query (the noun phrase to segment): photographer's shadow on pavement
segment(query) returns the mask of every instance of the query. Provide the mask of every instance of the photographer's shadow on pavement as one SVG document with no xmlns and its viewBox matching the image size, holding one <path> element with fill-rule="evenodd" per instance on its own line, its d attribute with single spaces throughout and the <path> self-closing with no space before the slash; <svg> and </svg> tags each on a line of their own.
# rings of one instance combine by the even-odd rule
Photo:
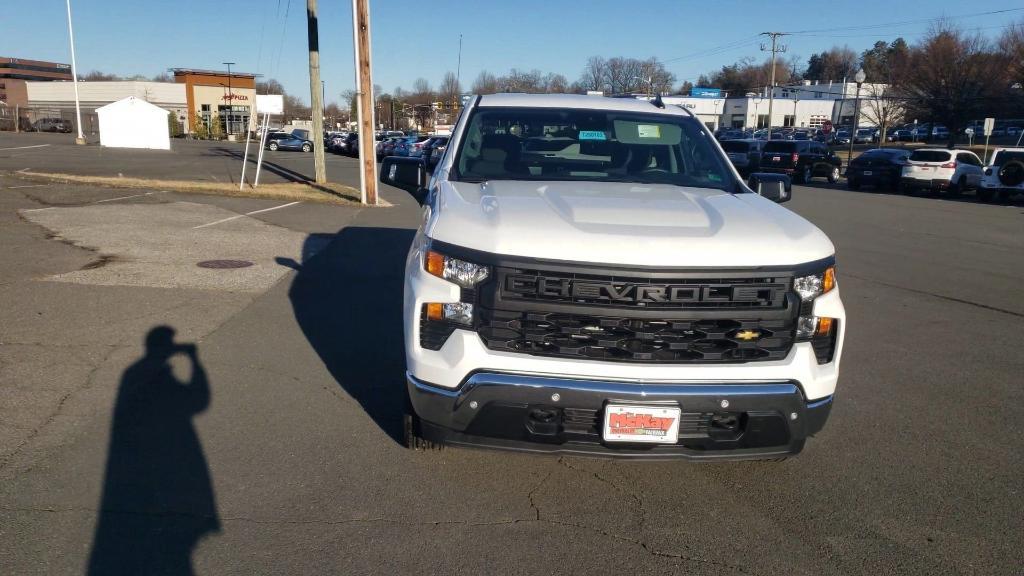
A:
<svg viewBox="0 0 1024 576">
<path fill-rule="evenodd" d="M 405 258 L 416 230 L 381 227 L 347 227 L 337 234 L 325 237 L 335 239 L 326 249 L 318 250 L 326 243 L 323 234 L 307 237 L 301 264 L 289 258 L 278 258 L 277 262 L 297 271 L 289 292 L 294 314 L 305 336 L 335 380 L 363 409 L 381 430 L 397 442 L 402 443 L 402 415 L 405 404 L 405 365 L 402 308 Z"/>
<path fill-rule="evenodd" d="M 96 530 L 88 568 L 88 575 L 193 574 L 191 556 L 195 547 L 204 536 L 220 529 L 212 483 L 205 456 L 192 420 L 209 406 L 211 395 L 206 373 L 199 360 L 195 344 L 174 343 L 174 329 L 167 326 L 158 326 L 150 330 L 145 339 L 145 356 L 130 366 L 122 377 L 114 409 L 105 479 Z M 170 362 L 177 354 L 185 357 L 191 365 L 191 375 L 187 381 L 178 381 Z"/>
</svg>

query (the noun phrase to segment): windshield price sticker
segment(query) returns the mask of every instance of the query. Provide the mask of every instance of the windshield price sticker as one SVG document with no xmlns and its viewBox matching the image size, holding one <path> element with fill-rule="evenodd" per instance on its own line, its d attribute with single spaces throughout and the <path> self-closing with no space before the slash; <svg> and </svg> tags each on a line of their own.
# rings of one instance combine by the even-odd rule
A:
<svg viewBox="0 0 1024 576">
<path fill-rule="evenodd" d="M 646 138 L 661 139 L 661 127 L 658 125 L 651 125 L 639 124 L 637 126 L 639 138 Z"/>
</svg>

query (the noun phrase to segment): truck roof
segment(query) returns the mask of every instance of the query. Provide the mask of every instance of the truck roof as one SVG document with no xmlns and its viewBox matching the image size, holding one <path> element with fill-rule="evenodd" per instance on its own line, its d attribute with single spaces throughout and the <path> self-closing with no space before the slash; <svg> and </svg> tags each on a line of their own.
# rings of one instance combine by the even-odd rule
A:
<svg viewBox="0 0 1024 576">
<path fill-rule="evenodd" d="M 628 98 L 612 98 L 608 97 L 568 94 L 539 94 L 501 93 L 481 96 L 478 106 L 483 107 L 517 107 L 560 108 L 622 111 L 683 116 L 693 116 L 690 112 L 680 107 L 672 105 L 667 105 L 663 108 L 659 108 L 647 100 Z"/>
</svg>

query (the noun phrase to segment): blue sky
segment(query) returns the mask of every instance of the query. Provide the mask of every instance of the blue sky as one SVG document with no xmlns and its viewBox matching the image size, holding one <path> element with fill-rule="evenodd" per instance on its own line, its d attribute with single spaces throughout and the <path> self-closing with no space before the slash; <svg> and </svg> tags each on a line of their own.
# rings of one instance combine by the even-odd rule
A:
<svg viewBox="0 0 1024 576">
<path fill-rule="evenodd" d="M 1007 23 L 1023 21 L 1024 11 L 1019 2 L 942 0 L 757 1 L 725 0 L 684 1 L 562 0 L 371 0 L 374 82 L 389 91 L 423 77 L 436 87 L 445 72 L 457 68 L 459 33 L 463 35 L 461 78 L 466 89 L 483 68 L 500 75 L 513 67 L 561 73 L 575 81 L 589 56 L 659 57 L 681 82 L 748 56 L 762 58 L 755 35 L 765 30 L 808 31 L 785 39 L 789 55 L 798 55 L 804 63 L 811 53 L 844 43 L 859 53 L 878 39 L 890 40 L 900 35 L 912 42 L 930 27 L 927 20 L 945 16 L 965 28 L 995 37 Z M 72 0 L 79 70 L 152 76 L 172 67 L 223 69 L 222 61 L 235 61 L 234 70 L 256 72 L 280 80 L 289 92 L 308 98 L 305 0 L 238 0 L 222 3 L 209 0 Z M 70 62 L 64 0 L 42 0 L 5 5 L 0 23 L 0 56 Z M 350 0 L 319 0 L 322 77 L 327 82 L 328 102 L 354 84 Z M 1007 13 L 963 17 L 978 13 L 1014 9 Z"/>
</svg>

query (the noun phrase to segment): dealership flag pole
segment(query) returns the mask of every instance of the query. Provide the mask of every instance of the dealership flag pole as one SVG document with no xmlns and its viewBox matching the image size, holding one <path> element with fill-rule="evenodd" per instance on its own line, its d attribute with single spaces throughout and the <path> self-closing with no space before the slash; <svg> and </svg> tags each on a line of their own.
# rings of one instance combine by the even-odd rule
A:
<svg viewBox="0 0 1024 576">
<path fill-rule="evenodd" d="M 76 62 L 72 21 L 70 0 L 66 0 L 70 44 L 72 72 L 75 98 L 77 137 L 75 143 L 81 145 L 87 144 L 86 143 L 82 130 L 81 112 L 78 86 Z"/>
</svg>

